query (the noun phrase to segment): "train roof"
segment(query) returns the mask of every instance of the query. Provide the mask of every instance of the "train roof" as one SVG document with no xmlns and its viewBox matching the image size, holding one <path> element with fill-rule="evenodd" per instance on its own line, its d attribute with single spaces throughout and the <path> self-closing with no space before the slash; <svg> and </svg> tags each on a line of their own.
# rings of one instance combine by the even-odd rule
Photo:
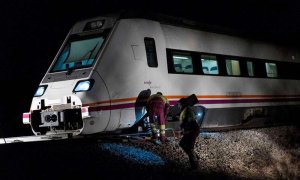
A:
<svg viewBox="0 0 300 180">
<path fill-rule="evenodd" d="M 187 28 L 193 29 L 210 32 L 229 35 L 234 36 L 236 36 L 244 38 L 249 38 L 262 41 L 266 41 L 272 43 L 291 46 L 289 45 L 295 46 L 285 41 L 280 41 L 279 37 L 275 39 L 262 33 L 249 31 L 244 31 L 237 29 L 230 28 L 223 26 L 208 24 L 186 18 L 173 16 L 160 13 L 145 11 L 121 11 L 119 12 L 105 15 L 103 16 L 110 17 L 114 17 L 117 19 L 126 19 L 139 18 L 151 20 L 160 22 L 162 24 L 177 26 Z"/>
<path fill-rule="evenodd" d="M 235 34 L 240 33 L 236 30 L 227 28 L 215 25 L 201 23 L 197 21 L 181 17 L 172 16 L 164 14 L 152 12 L 140 12 L 136 11 L 138 12 L 124 12 L 120 13 L 119 18 L 120 19 L 140 18 L 152 20 L 157 21 L 163 24 L 178 26 L 185 27 L 185 28 L 198 29 L 198 30 L 214 32 L 228 34 Z"/>
</svg>

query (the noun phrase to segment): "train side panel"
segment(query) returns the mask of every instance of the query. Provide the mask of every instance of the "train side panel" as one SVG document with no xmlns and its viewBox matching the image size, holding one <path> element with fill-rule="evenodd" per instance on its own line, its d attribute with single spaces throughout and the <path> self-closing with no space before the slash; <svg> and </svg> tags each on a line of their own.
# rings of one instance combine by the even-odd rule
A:
<svg viewBox="0 0 300 180">
<path fill-rule="evenodd" d="M 290 47 L 289 48 L 282 46 L 260 41 L 243 38 L 222 34 L 197 30 L 193 29 L 180 27 L 169 25 L 162 25 L 162 28 L 165 35 L 166 43 L 167 48 L 203 52 L 229 55 L 247 57 L 266 59 L 275 60 L 300 62 L 300 53 L 298 49 Z"/>
<path fill-rule="evenodd" d="M 299 110 L 299 104 L 298 95 L 300 88 L 300 84 L 299 80 L 260 78 L 237 77 L 190 74 L 179 74 L 169 73 L 168 78 L 170 84 L 176 84 L 176 88 L 170 88 L 169 91 L 172 95 L 185 96 L 195 93 L 199 99 L 199 104 L 204 106 L 207 110 L 202 124 L 202 128 L 211 128 L 241 125 L 249 116 L 263 120 L 272 120 L 280 115 L 281 121 L 284 116 L 289 117 L 288 115 L 293 114 L 291 118 L 295 118 L 294 114 Z M 286 48 L 262 42 L 225 35 L 195 30 L 167 25 L 162 25 L 166 41 L 166 47 L 170 49 L 193 52 L 220 54 L 252 58 L 259 58 L 263 59 L 299 62 L 299 51 L 294 48 Z"/>
<path fill-rule="evenodd" d="M 144 107 L 137 107 L 139 96 L 146 92 L 149 88 L 153 94 L 157 91 L 164 91 L 166 88 L 167 77 L 165 56 L 166 57 L 165 51 L 160 51 L 160 49 L 165 49 L 164 42 L 164 38 L 161 30 L 160 23 L 148 20 L 136 19 L 122 19 L 117 23 L 116 28 L 108 45 L 103 54 L 97 67 L 97 71 L 106 83 L 111 101 L 111 115 L 110 122 L 106 129 L 108 131 L 130 127 L 140 120 L 145 111 Z M 147 61 L 144 38 L 153 38 L 155 41 L 157 51 L 158 63 L 158 67 L 149 67 Z M 146 99 L 141 100 L 145 103 Z"/>
</svg>

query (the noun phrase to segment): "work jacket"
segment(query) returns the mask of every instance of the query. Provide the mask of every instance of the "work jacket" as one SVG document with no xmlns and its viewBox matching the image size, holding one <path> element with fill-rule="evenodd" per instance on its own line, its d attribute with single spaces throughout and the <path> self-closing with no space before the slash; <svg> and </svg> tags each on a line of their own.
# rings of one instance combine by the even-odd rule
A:
<svg viewBox="0 0 300 180">
<path fill-rule="evenodd" d="M 200 128 L 197 122 L 196 121 L 196 117 L 194 112 L 189 106 L 185 108 L 184 108 L 182 112 L 181 111 L 179 119 L 181 123 L 181 125 L 180 126 L 183 131 L 184 135 L 185 134 L 193 132 L 199 131 Z"/>
<path fill-rule="evenodd" d="M 165 105 L 170 103 L 168 101 L 168 100 L 165 96 L 158 94 L 154 94 L 150 96 L 147 101 L 147 104 L 150 104 L 151 101 L 158 98 L 162 99 Z"/>
</svg>

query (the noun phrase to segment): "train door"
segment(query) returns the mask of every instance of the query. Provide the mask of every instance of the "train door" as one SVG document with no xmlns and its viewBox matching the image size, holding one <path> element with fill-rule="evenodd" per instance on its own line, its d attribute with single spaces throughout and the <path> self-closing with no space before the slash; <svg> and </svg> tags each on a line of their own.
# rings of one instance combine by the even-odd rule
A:
<svg viewBox="0 0 300 180">
<path fill-rule="evenodd" d="M 158 82 L 156 81 L 158 77 L 157 78 L 158 72 L 158 66 L 157 53 L 156 48 L 155 39 L 151 37 L 145 37 L 144 39 L 146 54 L 147 66 L 146 75 L 147 81 L 144 83 L 148 85 L 150 90 L 157 88 L 159 88 Z M 151 92 L 152 94 L 155 92 Z"/>
</svg>

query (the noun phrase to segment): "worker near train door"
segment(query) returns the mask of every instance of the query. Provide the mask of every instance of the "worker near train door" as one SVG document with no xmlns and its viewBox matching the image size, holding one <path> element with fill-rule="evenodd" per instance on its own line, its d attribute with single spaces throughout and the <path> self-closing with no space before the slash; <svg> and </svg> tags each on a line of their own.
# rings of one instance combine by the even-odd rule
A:
<svg viewBox="0 0 300 180">
<path fill-rule="evenodd" d="M 165 131 L 166 117 L 168 110 L 170 106 L 168 100 L 161 92 L 157 92 L 157 93 L 150 96 L 147 101 L 147 105 L 148 113 L 150 121 L 151 130 L 152 136 L 152 140 L 157 141 L 159 136 L 159 140 L 163 143 L 167 140 L 166 138 Z M 159 132 L 156 128 L 156 124 L 158 123 L 159 125 Z"/>
<path fill-rule="evenodd" d="M 200 131 L 200 127 L 196 121 L 196 117 L 194 112 L 188 102 L 186 98 L 181 98 L 178 104 L 181 110 L 181 112 L 179 118 L 180 122 L 181 122 L 180 126 L 181 130 L 182 138 L 179 143 L 180 146 L 188 156 L 191 167 L 191 169 L 195 169 L 199 166 L 198 162 L 199 156 L 195 153 L 194 148 L 196 140 L 199 135 Z"/>
</svg>

